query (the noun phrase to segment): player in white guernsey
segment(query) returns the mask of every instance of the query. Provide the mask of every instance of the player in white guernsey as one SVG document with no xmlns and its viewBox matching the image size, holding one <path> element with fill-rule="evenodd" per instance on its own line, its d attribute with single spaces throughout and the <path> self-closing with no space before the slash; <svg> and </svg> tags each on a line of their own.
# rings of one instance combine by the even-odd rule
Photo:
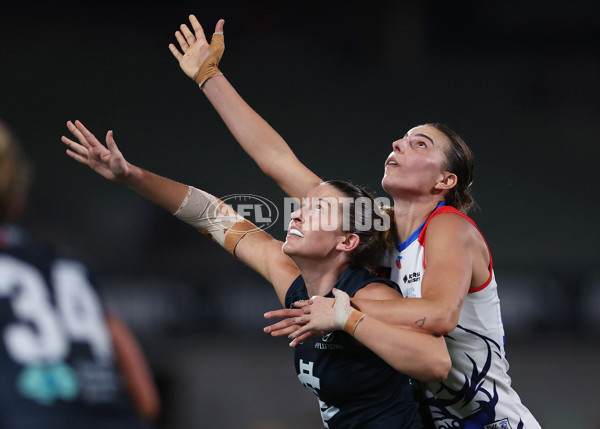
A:
<svg viewBox="0 0 600 429">
<path fill-rule="evenodd" d="M 522 404 L 517 394 L 511 387 L 511 380 L 507 373 L 509 365 L 505 357 L 503 328 L 496 282 L 490 254 L 489 278 L 479 286 L 470 288 L 463 301 L 457 326 L 453 331 L 446 335 L 446 343 L 453 362 L 449 377 L 444 382 L 424 383 L 421 387 L 424 401 L 431 411 L 432 418 L 437 427 L 494 428 L 540 427 Z M 422 298 L 421 286 L 426 272 L 425 252 L 428 225 L 430 220 L 444 213 L 462 217 L 476 228 L 472 220 L 454 208 L 440 203 L 425 223 L 388 255 L 385 265 L 391 268 L 391 279 L 399 285 L 404 296 L 408 298 Z"/>
<path fill-rule="evenodd" d="M 355 299 L 352 303 L 362 311 L 390 324 L 408 326 L 427 332 L 445 336 L 453 364 L 449 381 L 437 386 L 430 385 L 424 395 L 437 428 L 536 428 L 540 426 L 511 389 L 504 352 L 503 331 L 490 252 L 483 237 L 471 221 L 458 213 L 465 213 L 473 202 L 469 194 L 472 177 L 472 156 L 469 148 L 456 133 L 442 124 L 427 124 L 412 129 L 392 145 L 392 152 L 386 161 L 382 186 L 394 200 L 395 240 L 401 248 L 391 257 L 396 269 L 393 273 L 406 297 L 420 298 L 378 302 Z M 174 54 L 186 74 L 193 78 L 190 68 L 209 63 L 216 71 L 199 85 L 239 143 L 267 175 L 271 176 L 290 196 L 301 197 L 322 180 L 300 162 L 280 135 L 245 103 L 216 67 L 222 54 L 222 46 L 216 59 L 202 35 L 197 39 L 178 32 L 177 37 L 182 48 L 189 48 L 185 56 Z M 265 329 L 273 335 L 289 335 L 301 327 L 295 323 L 295 317 L 303 317 L 299 310 L 281 310 L 270 313 L 274 318 L 289 314 L 292 318 Z M 454 212 L 436 213 L 427 226 L 426 242 L 413 241 L 440 203 L 455 208 Z M 294 341 L 307 338 L 306 333 Z"/>
</svg>

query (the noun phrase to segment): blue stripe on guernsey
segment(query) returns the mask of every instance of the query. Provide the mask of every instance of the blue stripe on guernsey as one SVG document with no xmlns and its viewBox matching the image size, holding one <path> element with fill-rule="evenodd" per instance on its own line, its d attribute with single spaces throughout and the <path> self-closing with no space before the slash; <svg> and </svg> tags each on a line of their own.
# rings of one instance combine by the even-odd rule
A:
<svg viewBox="0 0 600 429">
<path fill-rule="evenodd" d="M 401 252 L 404 250 L 418 238 L 427 222 L 427 220 L 410 235 L 407 240 L 399 244 L 395 243 L 397 250 Z M 440 201 L 434 210 L 434 211 L 441 207 L 445 205 L 445 201 Z"/>
</svg>

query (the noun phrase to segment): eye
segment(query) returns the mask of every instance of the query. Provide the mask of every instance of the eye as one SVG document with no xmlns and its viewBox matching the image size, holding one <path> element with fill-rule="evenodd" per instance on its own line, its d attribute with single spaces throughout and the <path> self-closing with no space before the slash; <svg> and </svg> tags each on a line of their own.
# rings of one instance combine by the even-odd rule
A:
<svg viewBox="0 0 600 429">
<path fill-rule="evenodd" d="M 418 140 L 410 144 L 415 148 L 427 149 L 428 147 L 427 142 L 423 140 Z"/>
<path fill-rule="evenodd" d="M 314 206 L 315 210 L 320 211 L 324 210 L 323 209 L 322 205 L 319 203 L 318 203 Z"/>
</svg>

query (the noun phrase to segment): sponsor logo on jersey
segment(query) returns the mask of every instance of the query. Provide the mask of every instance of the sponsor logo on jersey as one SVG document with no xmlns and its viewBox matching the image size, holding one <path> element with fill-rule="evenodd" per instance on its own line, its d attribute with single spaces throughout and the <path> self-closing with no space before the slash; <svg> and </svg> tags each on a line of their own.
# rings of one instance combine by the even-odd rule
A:
<svg viewBox="0 0 600 429">
<path fill-rule="evenodd" d="M 324 350 L 342 350 L 344 349 L 343 345 L 335 343 L 325 343 L 317 342 L 314 347 L 315 349 Z"/>
<path fill-rule="evenodd" d="M 406 298 L 414 298 L 416 297 L 415 288 L 411 286 L 412 287 L 407 288 L 404 294 L 402 295 Z"/>
<path fill-rule="evenodd" d="M 321 342 L 316 342 L 314 348 L 322 350 L 343 350 L 343 345 L 335 343 L 333 343 L 335 337 L 333 331 L 321 337 Z"/>
<path fill-rule="evenodd" d="M 408 274 L 403 277 L 403 282 L 406 284 L 408 284 L 420 281 L 421 277 L 421 274 L 418 272 L 413 272 L 415 273 Z"/>
<path fill-rule="evenodd" d="M 506 417 L 505 419 L 499 420 L 488 425 L 484 426 L 484 429 L 512 429 L 512 427 L 509 422 L 509 421 Z"/>
<path fill-rule="evenodd" d="M 403 268 L 402 267 L 402 262 L 401 264 L 402 256 L 398 256 L 395 262 L 396 267 L 399 269 Z"/>
<path fill-rule="evenodd" d="M 77 375 L 72 367 L 62 362 L 49 365 L 33 365 L 25 367 L 19 375 L 17 379 L 17 389 L 22 396 L 27 397 L 37 402 L 42 405 L 52 405 L 58 400 L 71 401 L 75 399 L 80 390 L 80 384 Z"/>
<path fill-rule="evenodd" d="M 333 336 L 334 332 L 332 331 L 322 337 L 322 341 L 325 342 L 331 342 L 333 340 Z"/>
</svg>

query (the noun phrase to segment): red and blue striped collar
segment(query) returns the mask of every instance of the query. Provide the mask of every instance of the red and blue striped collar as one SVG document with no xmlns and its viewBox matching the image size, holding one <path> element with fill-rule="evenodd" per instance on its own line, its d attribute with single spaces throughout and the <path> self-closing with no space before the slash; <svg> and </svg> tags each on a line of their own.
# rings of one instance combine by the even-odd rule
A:
<svg viewBox="0 0 600 429">
<path fill-rule="evenodd" d="M 401 243 L 394 242 L 398 251 L 401 252 L 404 250 L 418 238 L 426 224 L 429 219 L 429 215 L 428 217 L 419 228 L 416 229 L 406 240 Z M 431 213 L 435 212 L 436 210 L 445 205 L 445 201 L 440 201 L 433 211 Z"/>
</svg>

